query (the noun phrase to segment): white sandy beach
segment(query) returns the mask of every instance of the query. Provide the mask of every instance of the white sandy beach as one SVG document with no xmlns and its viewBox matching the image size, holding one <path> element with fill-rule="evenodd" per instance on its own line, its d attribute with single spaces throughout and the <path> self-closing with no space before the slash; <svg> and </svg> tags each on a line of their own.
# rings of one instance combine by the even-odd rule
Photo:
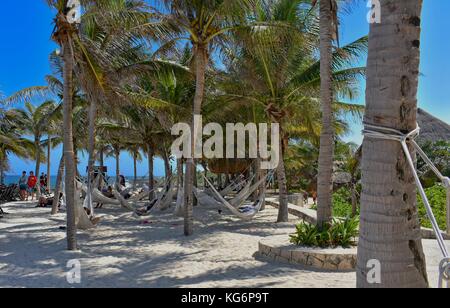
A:
<svg viewBox="0 0 450 308">
<path fill-rule="evenodd" d="M 150 217 L 151 224 L 143 225 L 124 210 L 110 207 L 102 209 L 97 214 L 103 218 L 98 228 L 89 232 L 79 232 L 78 240 L 81 252 L 66 252 L 65 232 L 58 228 L 65 225 L 63 213 L 50 218 L 49 209 L 36 209 L 32 203 L 16 202 L 1 206 L 10 214 L 0 220 L 0 287 L 271 287 L 355 287 L 355 272 L 341 273 L 322 272 L 291 265 L 270 262 L 255 256 L 259 240 L 265 236 L 292 233 L 296 218 L 285 224 L 275 224 L 277 210 L 270 207 L 251 222 L 243 222 L 226 215 L 219 215 L 216 209 L 195 208 L 195 235 L 188 238 L 183 236 L 183 219 L 174 217 L 171 212 L 157 213 Z M 435 241 L 424 241 L 431 283 L 434 287 L 437 282 L 437 265 L 439 261 L 439 251 Z M 66 280 L 67 260 L 79 259 L 82 266 L 82 281 L 80 285 L 69 285 Z"/>
</svg>

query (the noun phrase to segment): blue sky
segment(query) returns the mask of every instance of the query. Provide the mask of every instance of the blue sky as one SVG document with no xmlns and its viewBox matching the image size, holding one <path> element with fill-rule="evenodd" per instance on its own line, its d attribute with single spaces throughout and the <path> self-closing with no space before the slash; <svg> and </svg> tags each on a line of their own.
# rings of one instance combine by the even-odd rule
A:
<svg viewBox="0 0 450 308">
<path fill-rule="evenodd" d="M 23 0 L 19 1 L 1 1 L 0 18 L 0 37 L 2 41 L 0 45 L 0 91 L 7 96 L 25 87 L 40 85 L 45 85 L 44 76 L 50 72 L 48 61 L 48 56 L 57 46 L 49 39 L 53 28 L 52 21 L 53 13 L 47 6 L 44 0 Z M 450 52 L 450 42 L 443 34 L 445 29 L 450 29 L 450 20 L 447 15 L 450 10 L 450 1 L 446 0 L 424 1 L 424 7 L 422 21 L 422 40 L 421 75 L 419 89 L 419 103 L 421 107 L 444 120 L 450 123 L 450 62 L 447 57 Z M 368 33 L 369 26 L 366 20 L 368 9 L 364 3 L 353 8 L 351 13 L 342 14 L 341 37 L 342 45 L 350 42 Z M 34 162 L 22 162 L 15 157 L 11 158 L 12 174 L 17 174 L 24 170 L 34 170 Z M 361 125 L 355 121 L 352 125 L 352 133 L 344 139 L 350 141 L 361 142 Z M 122 154 L 121 159 L 122 173 L 126 175 L 132 175 L 132 162 L 128 155 Z M 57 164 L 62 150 L 57 148 L 52 154 L 52 174 L 56 173 Z M 360 90 L 360 97 L 353 102 L 364 104 L 365 83 L 361 79 Z M 157 159 L 156 164 L 156 172 L 158 176 L 163 175 L 163 163 Z M 139 166 L 139 175 L 146 175 L 147 165 L 144 161 Z M 80 154 L 82 162 L 80 170 L 84 171 L 87 159 Z M 111 172 L 114 172 L 114 163 L 111 159 L 106 162 Z"/>
</svg>

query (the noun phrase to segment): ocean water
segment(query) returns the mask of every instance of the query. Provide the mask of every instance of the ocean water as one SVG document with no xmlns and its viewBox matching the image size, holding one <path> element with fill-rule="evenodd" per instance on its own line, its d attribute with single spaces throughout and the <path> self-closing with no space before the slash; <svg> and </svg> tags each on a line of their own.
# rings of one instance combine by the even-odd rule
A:
<svg viewBox="0 0 450 308">
<path fill-rule="evenodd" d="M 5 180 L 5 184 L 7 185 L 14 184 L 18 184 L 18 183 L 20 176 L 14 175 L 6 175 Z M 51 186 L 54 187 L 56 186 L 56 176 L 51 176 L 50 181 Z M 133 183 L 134 178 L 129 176 L 126 176 L 126 179 L 127 183 Z M 113 176 L 109 176 L 109 180 L 110 184 L 113 184 L 115 181 L 115 177 Z M 138 181 L 148 180 L 148 177 L 138 177 Z M 154 177 L 158 180 L 160 178 L 158 177 Z"/>
<path fill-rule="evenodd" d="M 9 175 L 8 174 L 5 178 L 5 184 L 7 185 L 14 184 L 18 184 L 18 182 L 21 176 Z M 50 183 L 53 188 L 56 184 L 56 176 L 50 178 Z"/>
</svg>

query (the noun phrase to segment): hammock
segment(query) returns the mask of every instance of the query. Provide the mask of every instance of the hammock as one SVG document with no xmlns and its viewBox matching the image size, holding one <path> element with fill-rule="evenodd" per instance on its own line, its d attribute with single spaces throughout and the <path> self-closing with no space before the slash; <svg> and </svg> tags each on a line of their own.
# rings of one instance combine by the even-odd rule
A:
<svg viewBox="0 0 450 308">
<path fill-rule="evenodd" d="M 134 210 L 135 214 L 138 216 L 149 216 L 151 212 L 154 208 L 158 208 L 161 210 L 167 209 L 170 205 L 173 199 L 173 182 L 170 182 L 166 184 L 164 189 L 158 194 L 158 196 L 148 203 L 148 205 L 142 209 Z M 167 207 L 167 203 L 169 199 L 170 203 Z M 166 198 L 170 195 L 171 195 L 170 199 Z"/>
<path fill-rule="evenodd" d="M 118 191 L 114 190 L 113 189 L 113 193 L 115 197 L 122 207 L 123 208 L 128 210 L 133 211 L 135 210 L 133 205 L 130 204 Z"/>
<path fill-rule="evenodd" d="M 184 188 L 178 188 L 177 196 L 176 205 L 174 213 L 175 215 L 180 217 L 184 216 L 184 210 L 183 206 L 184 200 Z"/>
<path fill-rule="evenodd" d="M 242 199 L 243 196 L 239 197 L 239 200 L 237 200 L 233 203 L 231 200 L 230 202 L 223 198 L 220 194 L 215 188 L 214 186 L 211 186 L 214 192 L 219 199 L 221 204 L 229 209 L 231 213 L 244 220 L 250 220 L 260 211 L 261 207 L 264 202 L 265 198 L 265 190 L 261 191 L 257 201 L 253 206 L 241 206 L 245 201 L 262 183 L 266 181 L 270 174 L 268 174 L 251 188 L 252 190 L 249 189 L 247 198 Z M 210 186 L 211 184 L 208 179 L 204 177 Z"/>
<path fill-rule="evenodd" d="M 238 194 L 235 198 L 242 199 L 242 197 L 246 195 L 249 191 L 252 184 L 253 177 L 251 180 L 249 180 L 247 184 L 240 190 Z M 217 189 L 215 187 L 211 186 L 209 190 L 209 194 L 218 201 L 221 202 L 221 200 L 219 196 L 224 197 L 227 196 L 219 192 L 219 195 L 216 195 L 215 191 L 217 191 Z M 245 200 L 247 198 L 246 196 Z M 214 191 L 213 189 L 214 188 Z"/>
<path fill-rule="evenodd" d="M 155 189 L 151 191 L 143 191 L 140 193 L 134 196 L 127 200 L 130 200 L 134 202 L 138 202 L 149 197 L 150 193 L 154 191 Z"/>
<path fill-rule="evenodd" d="M 79 182 L 77 182 L 75 194 L 75 223 L 78 229 L 82 230 L 86 230 L 94 228 L 96 226 L 86 212 L 82 201 L 80 197 L 82 189 Z"/>
<path fill-rule="evenodd" d="M 226 196 L 237 189 L 245 183 L 245 180 L 241 180 L 243 181 L 237 182 L 238 181 L 233 182 L 227 187 L 219 192 L 224 197 Z"/>
<path fill-rule="evenodd" d="M 165 191 L 163 197 L 159 200 L 161 201 L 157 202 L 155 206 L 160 210 L 163 211 L 167 210 L 172 205 L 175 193 L 175 181 L 172 181 L 170 178 L 169 181 L 170 185 L 166 186 L 167 188 L 168 186 L 168 190 Z"/>
<path fill-rule="evenodd" d="M 266 175 L 266 176 L 256 183 L 252 185 L 251 183 L 252 183 L 254 176 L 239 194 L 235 197 L 228 202 L 234 206 L 234 207 L 238 207 L 246 200 L 260 187 L 262 183 L 266 182 L 268 175 Z"/>
</svg>

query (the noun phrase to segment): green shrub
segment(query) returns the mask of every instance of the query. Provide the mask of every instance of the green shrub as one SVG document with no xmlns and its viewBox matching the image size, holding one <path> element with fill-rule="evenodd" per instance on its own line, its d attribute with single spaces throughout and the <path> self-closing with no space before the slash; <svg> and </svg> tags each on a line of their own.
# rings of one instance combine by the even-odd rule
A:
<svg viewBox="0 0 450 308">
<path fill-rule="evenodd" d="M 333 216 L 336 217 L 349 217 L 352 215 L 351 192 L 347 187 L 343 187 L 333 193 L 333 198 L 332 202 L 333 206 Z M 357 210 L 357 215 L 359 215 L 359 206 Z"/>
<path fill-rule="evenodd" d="M 433 210 L 435 216 L 441 230 L 446 230 L 446 189 L 441 185 L 436 185 L 429 188 L 425 189 L 426 194 L 429 200 Z M 419 193 L 418 195 L 418 208 L 419 216 L 421 223 L 422 227 L 432 228 L 431 223 L 427 215 L 424 204 Z"/>
<path fill-rule="evenodd" d="M 359 218 L 355 217 L 356 218 L 348 218 L 344 220 L 334 220 L 331 226 L 326 227 L 321 230 L 316 226 L 308 223 L 302 222 L 296 226 L 296 233 L 291 235 L 290 234 L 290 242 L 296 245 L 301 245 L 309 247 L 320 247 L 324 248 L 329 247 L 340 247 L 348 248 L 356 245 L 355 239 L 356 239 L 359 233 L 358 227 L 359 225 Z"/>
</svg>

